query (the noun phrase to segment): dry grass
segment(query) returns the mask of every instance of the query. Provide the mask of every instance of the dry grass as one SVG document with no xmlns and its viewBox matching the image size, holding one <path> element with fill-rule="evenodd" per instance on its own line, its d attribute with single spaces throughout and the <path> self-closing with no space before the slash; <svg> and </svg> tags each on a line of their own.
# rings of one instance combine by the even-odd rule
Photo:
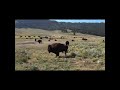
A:
<svg viewBox="0 0 120 90">
<path fill-rule="evenodd" d="M 70 33 L 63 33 L 59 31 L 49 31 L 34 29 L 16 29 L 16 35 L 19 35 L 17 36 L 15 36 L 15 70 L 54 70 L 105 70 L 105 43 L 104 43 L 101 41 L 105 38 L 104 37 L 94 36 L 95 35 L 90 35 L 78 33 L 76 36 L 78 38 L 73 38 L 74 36 Z M 48 44 L 54 43 L 56 42 L 65 43 L 66 40 L 70 41 L 69 49 L 66 58 L 64 54 L 65 53 L 60 53 L 60 57 L 55 58 L 55 54 L 51 53 L 48 53 L 47 48 Z M 34 41 L 34 37 L 33 39 L 28 39 L 22 38 L 20 39 L 18 36 L 20 35 L 30 35 L 41 36 L 51 35 L 56 37 L 57 39 L 58 37 L 57 41 L 51 40 L 49 43 L 48 39 L 42 39 L 43 43 L 42 44 L 38 44 L 38 43 Z M 83 41 L 82 38 L 83 37 L 88 38 L 88 40 L 87 41 Z M 60 39 L 58 38 L 62 36 L 66 37 L 64 38 L 66 39 Z M 73 42 L 70 40 L 74 39 L 75 41 Z"/>
</svg>

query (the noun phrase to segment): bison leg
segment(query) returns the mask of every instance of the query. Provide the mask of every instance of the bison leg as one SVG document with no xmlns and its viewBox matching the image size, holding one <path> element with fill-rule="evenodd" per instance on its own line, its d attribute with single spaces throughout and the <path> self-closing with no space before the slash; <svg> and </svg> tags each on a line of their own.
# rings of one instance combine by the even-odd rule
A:
<svg viewBox="0 0 120 90">
<path fill-rule="evenodd" d="M 57 54 L 56 52 L 56 57 L 59 56 L 59 51 Z"/>
<path fill-rule="evenodd" d="M 65 51 L 65 55 L 66 57 L 66 52 L 68 51 Z"/>
</svg>

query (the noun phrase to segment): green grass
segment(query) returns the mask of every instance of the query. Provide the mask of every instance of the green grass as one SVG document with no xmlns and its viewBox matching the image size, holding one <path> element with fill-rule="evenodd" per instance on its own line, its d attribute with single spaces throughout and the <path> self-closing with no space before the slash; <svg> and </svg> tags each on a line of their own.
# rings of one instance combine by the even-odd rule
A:
<svg viewBox="0 0 120 90">
<path fill-rule="evenodd" d="M 45 70 L 47 71 L 52 70 L 56 71 L 54 70 L 105 70 L 105 43 L 101 42 L 104 38 L 105 37 L 101 37 L 92 35 L 83 34 L 79 33 L 78 32 L 76 36 L 79 38 L 72 38 L 74 37 L 72 34 L 62 33 L 58 31 L 48 31 L 36 29 L 17 29 L 16 32 L 17 35 L 36 35 L 34 36 L 40 35 L 44 35 L 42 36 L 49 35 L 53 35 L 57 38 L 64 35 L 65 39 L 57 39 L 58 40 L 57 42 L 65 43 L 66 40 L 70 41 L 69 49 L 68 50 L 67 56 L 65 57 L 64 53 L 60 53 L 60 57 L 55 57 L 56 55 L 52 53 L 48 53 L 47 48 L 48 44 L 54 43 L 55 41 L 53 40 L 49 42 L 48 41 L 47 39 L 43 39 L 43 43 L 42 44 L 38 44 L 36 41 L 34 44 L 24 44 L 24 42 L 34 42 L 34 39 L 27 39 L 27 40 L 23 38 L 21 39 L 17 37 L 15 37 L 15 70 L 34 70 L 32 71 L 39 70 Z M 83 41 L 80 37 L 84 37 L 89 39 L 87 41 Z M 71 40 L 73 39 L 76 41 L 72 42 Z"/>
</svg>

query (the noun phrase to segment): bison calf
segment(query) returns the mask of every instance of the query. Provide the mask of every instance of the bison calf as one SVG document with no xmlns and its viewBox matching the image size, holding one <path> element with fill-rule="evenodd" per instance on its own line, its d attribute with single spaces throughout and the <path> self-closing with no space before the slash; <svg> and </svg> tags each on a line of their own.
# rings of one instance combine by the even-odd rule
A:
<svg viewBox="0 0 120 90">
<path fill-rule="evenodd" d="M 50 53 L 51 52 L 57 55 L 56 56 L 56 57 L 59 56 L 60 51 L 61 52 L 65 52 L 65 57 L 68 49 L 68 46 L 64 44 L 58 43 L 54 43 L 50 45 L 48 45 L 48 52 Z"/>
<path fill-rule="evenodd" d="M 41 42 L 42 44 L 42 40 L 38 40 L 39 45 Z"/>
</svg>

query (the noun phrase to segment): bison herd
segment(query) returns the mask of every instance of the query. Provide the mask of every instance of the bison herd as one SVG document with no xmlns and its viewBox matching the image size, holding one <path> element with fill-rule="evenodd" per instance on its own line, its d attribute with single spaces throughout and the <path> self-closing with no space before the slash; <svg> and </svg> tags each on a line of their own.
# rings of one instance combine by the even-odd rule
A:
<svg viewBox="0 0 120 90">
<path fill-rule="evenodd" d="M 66 53 L 68 52 L 69 41 L 66 41 L 65 44 L 59 43 L 55 43 L 48 45 L 48 52 L 51 53 L 51 52 L 57 55 L 56 56 L 56 57 L 60 55 L 59 54 L 60 52 L 64 52 L 66 57 Z M 47 41 L 49 41 L 53 40 L 53 39 L 53 38 L 45 36 L 46 37 L 43 37 L 37 36 L 40 38 L 38 40 L 35 38 L 35 42 L 38 42 L 40 45 L 42 43 L 42 39 L 45 38 L 49 40 Z M 83 37 L 82 36 L 82 40 L 86 41 L 89 39 L 87 39 Z M 27 38 L 27 35 L 26 37 L 25 35 L 26 39 L 29 39 L 31 36 L 28 36 L 29 37 L 29 38 Z M 61 38 L 62 39 L 64 39 L 63 35 Z M 55 42 L 56 40 L 57 42 L 57 39 L 54 39 Z M 76 41 L 72 39 L 71 41 Z M 20 38 L 23 37 L 23 36 L 20 36 Z M 76 38 L 78 37 L 74 37 L 72 38 Z M 105 42 L 105 40 L 102 41 Z M 33 36 L 34 37 L 36 36 Z"/>
</svg>

